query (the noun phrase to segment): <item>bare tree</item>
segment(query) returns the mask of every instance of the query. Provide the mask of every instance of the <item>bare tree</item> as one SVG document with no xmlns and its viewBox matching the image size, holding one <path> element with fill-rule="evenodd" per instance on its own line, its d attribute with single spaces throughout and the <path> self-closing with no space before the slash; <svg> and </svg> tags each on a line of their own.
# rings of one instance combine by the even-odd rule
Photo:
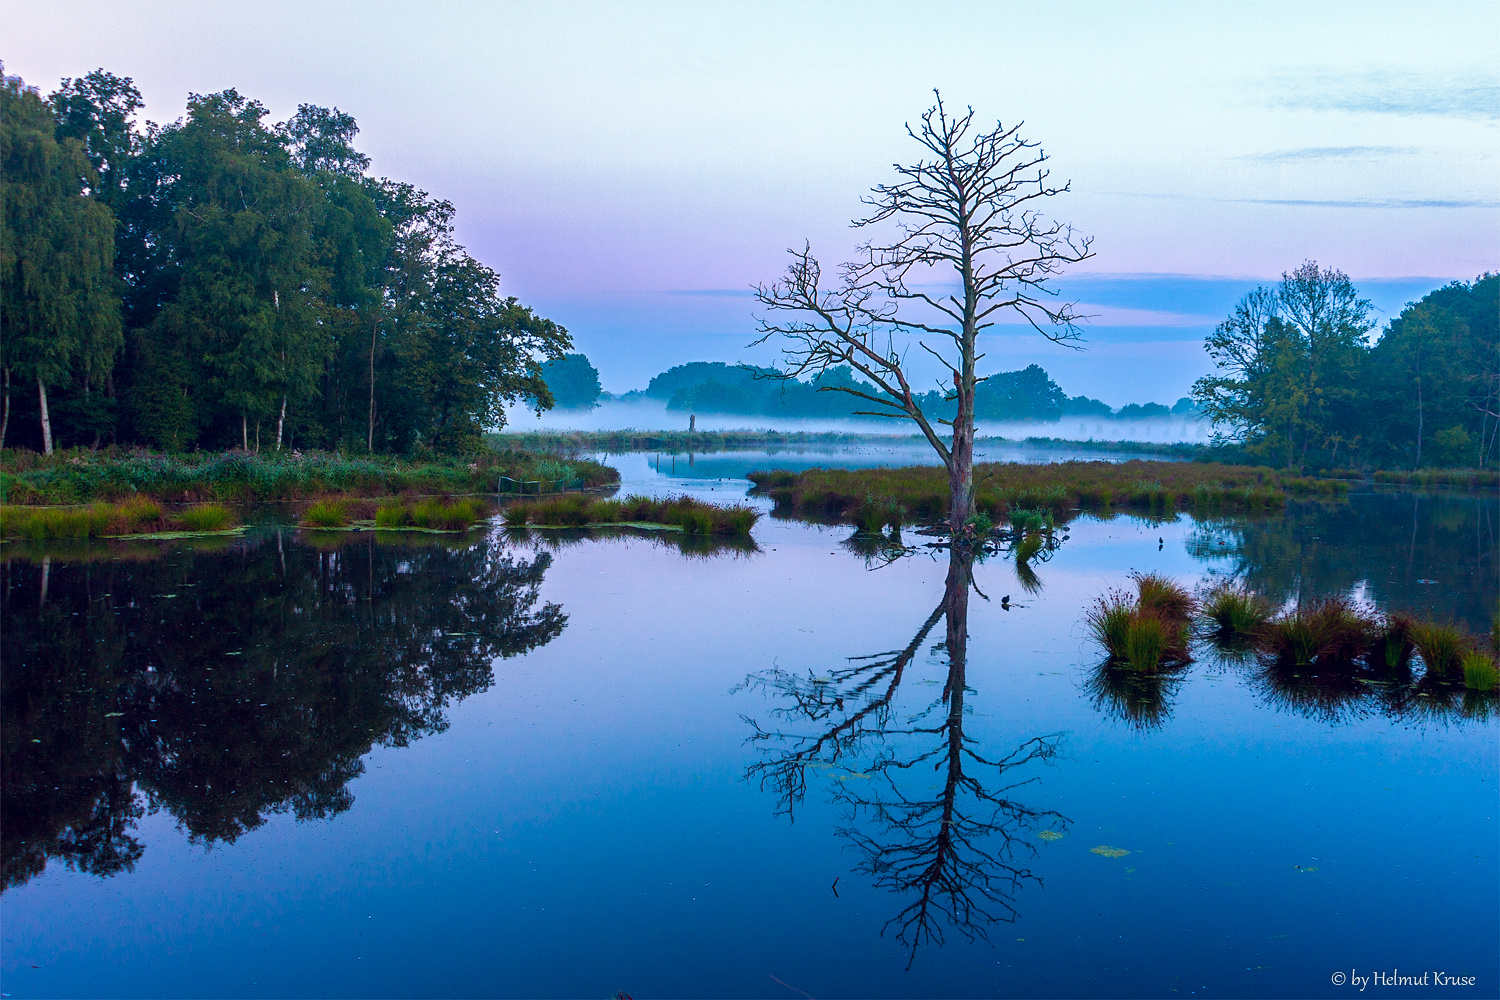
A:
<svg viewBox="0 0 1500 1000">
<path fill-rule="evenodd" d="M 913 420 L 944 462 L 951 482 L 950 523 L 956 532 L 973 513 L 974 392 L 979 382 L 977 336 L 1003 319 L 1019 320 L 1054 342 L 1068 344 L 1081 340 L 1074 304 L 1052 302 L 1057 293 L 1047 284 L 1065 265 L 1090 258 L 1090 238 L 1075 235 L 1071 226 L 1045 218 L 1042 201 L 1070 189 L 1049 184 L 1046 153 L 1019 134 L 1020 124 L 971 135 L 973 110 L 949 117 L 938 94 L 936 104 L 922 115 L 920 129 L 907 124 L 907 133 L 923 147 L 922 158 L 910 165 L 894 164 L 899 181 L 874 187 L 864 200 L 873 213 L 852 223 L 856 228 L 894 223 L 892 238 L 870 240 L 860 246 L 860 260 L 844 265 L 837 289 L 821 288 L 821 268 L 808 246 L 791 253 L 793 260 L 781 282 L 756 287 L 758 302 L 786 318 L 760 320 L 758 345 L 777 334 L 789 339 L 781 378 L 793 378 L 848 364 L 875 387 L 828 386 L 860 397 L 874 407 L 861 414 Z M 912 338 L 951 373 L 952 387 L 939 383 L 946 400 L 957 404 L 953 420 L 936 420 L 924 411 L 907 372 L 906 344 Z M 956 278 L 957 287 L 945 293 L 929 289 Z M 951 439 L 945 443 L 935 423 L 951 425 Z"/>
</svg>

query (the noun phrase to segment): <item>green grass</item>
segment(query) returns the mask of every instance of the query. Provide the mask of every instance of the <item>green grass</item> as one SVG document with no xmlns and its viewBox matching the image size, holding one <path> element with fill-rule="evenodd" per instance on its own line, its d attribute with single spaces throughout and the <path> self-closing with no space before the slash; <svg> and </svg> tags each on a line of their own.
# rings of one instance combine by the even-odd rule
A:
<svg viewBox="0 0 1500 1000">
<path fill-rule="evenodd" d="M 349 506 L 346 502 L 338 500 L 322 500 L 314 503 L 307 508 L 300 522 L 300 526 L 314 528 L 339 528 L 348 526 L 351 521 Z"/>
<path fill-rule="evenodd" d="M 1474 649 L 1474 643 L 1463 629 L 1455 624 L 1444 624 L 1429 622 L 1419 622 L 1411 629 L 1411 639 L 1429 674 L 1441 678 L 1455 677 L 1461 673 L 1466 655 Z"/>
<path fill-rule="evenodd" d="M 186 529 L 191 531 L 212 532 L 224 530 L 232 525 L 235 519 L 233 513 L 222 504 L 212 503 L 198 506 L 182 512 L 178 515 L 178 519 Z"/>
<path fill-rule="evenodd" d="M 1494 691 L 1500 688 L 1500 671 L 1497 667 L 1496 662 L 1479 650 L 1469 650 L 1462 659 L 1461 666 L 1465 687 L 1471 690 L 1482 691 Z"/>
<path fill-rule="evenodd" d="M 1379 623 L 1361 612 L 1340 596 L 1320 600 L 1309 600 L 1267 622 L 1261 632 L 1259 646 L 1267 654 L 1286 664 L 1301 667 L 1316 664 L 1320 669 L 1349 664 L 1366 653 L 1378 631 Z"/>
<path fill-rule="evenodd" d="M 643 523 L 678 527 L 690 535 L 719 536 L 748 535 L 760 516 L 754 508 L 738 504 L 722 506 L 709 504 L 687 497 L 660 499 L 632 495 L 621 499 L 603 499 L 580 495 L 569 495 L 544 500 L 513 503 L 504 508 L 503 518 L 508 525 L 530 524 L 553 527 L 582 527 L 593 524 Z"/>
<path fill-rule="evenodd" d="M 1108 653 L 1108 664 L 1141 673 L 1154 673 L 1162 669 L 1180 666 L 1189 662 L 1189 615 L 1196 604 L 1186 590 L 1173 582 L 1152 574 L 1139 574 L 1134 577 L 1137 594 L 1113 591 L 1099 599 L 1086 615 L 1086 624 L 1096 642 Z"/>
<path fill-rule="evenodd" d="M 1206 632 L 1223 643 L 1242 645 L 1252 642 L 1270 619 L 1272 610 L 1265 599 L 1240 587 L 1227 583 L 1210 589 L 1201 600 L 1200 609 Z"/>
<path fill-rule="evenodd" d="M 0 507 L 0 537 L 36 540 L 79 539 L 147 534 L 170 531 L 219 531 L 231 526 L 235 520 L 228 510 L 216 504 L 195 507 L 173 513 L 165 512 L 160 504 L 138 496 L 117 505 L 99 502 L 84 506 L 64 507 Z"/>
<path fill-rule="evenodd" d="M 411 461 L 385 456 L 346 456 L 338 453 L 244 452 L 169 454 L 110 449 L 94 452 L 78 448 L 46 456 L 23 450 L 7 449 L 0 456 L 0 501 L 18 504 L 75 504 L 143 495 L 170 502 L 300 500 L 334 495 L 389 496 L 409 492 L 436 494 L 494 493 L 502 475 L 518 481 L 537 481 L 541 472 L 555 475 L 565 468 L 568 481 L 588 488 L 618 481 L 618 471 L 596 462 L 516 451 L 485 451 L 475 455 Z"/>
<path fill-rule="evenodd" d="M 489 514 L 489 505 L 473 498 L 451 501 L 429 498 L 420 501 L 382 505 L 377 508 L 374 518 L 375 527 L 383 529 L 421 528 L 434 530 L 455 531 L 467 529 Z"/>
<path fill-rule="evenodd" d="M 1348 483 L 1288 475 L 1268 468 L 1134 460 L 1128 462 L 986 463 L 975 466 L 976 512 L 1024 531 L 1039 518 L 1066 519 L 1076 509 L 1106 511 L 1117 508 L 1167 516 L 1180 509 L 1208 513 L 1281 509 L 1290 496 L 1339 497 L 1347 493 Z M 857 524 L 866 518 L 873 503 L 882 502 L 903 508 L 905 518 L 929 522 L 947 516 L 949 492 L 945 469 L 934 465 L 893 469 L 812 469 L 799 473 L 782 470 L 757 471 L 748 475 L 759 491 L 771 497 L 780 514 L 836 519 Z"/>
</svg>

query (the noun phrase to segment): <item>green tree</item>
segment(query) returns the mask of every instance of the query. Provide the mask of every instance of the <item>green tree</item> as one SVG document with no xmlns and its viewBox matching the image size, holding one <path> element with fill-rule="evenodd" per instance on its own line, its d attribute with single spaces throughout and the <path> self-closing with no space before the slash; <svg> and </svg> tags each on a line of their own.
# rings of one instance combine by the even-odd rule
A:
<svg viewBox="0 0 1500 1000">
<path fill-rule="evenodd" d="M 556 407 L 566 409 L 589 409 L 595 405 L 602 390 L 598 372 L 582 353 L 568 353 L 542 366 L 542 375 L 552 393 Z"/>
<path fill-rule="evenodd" d="M 4 206 L 0 243 L 0 312 L 5 334 L 0 340 L 0 370 L 3 374 L 4 414 L 0 419 L 0 445 L 4 440 L 10 417 L 10 386 L 13 374 L 36 381 L 43 450 L 50 455 L 54 445 L 47 388 L 108 375 L 121 342 L 121 319 L 113 281 L 114 221 L 108 206 L 87 194 L 101 183 L 80 139 L 58 136 L 52 108 L 18 78 L 0 74 L 0 199 Z"/>
</svg>

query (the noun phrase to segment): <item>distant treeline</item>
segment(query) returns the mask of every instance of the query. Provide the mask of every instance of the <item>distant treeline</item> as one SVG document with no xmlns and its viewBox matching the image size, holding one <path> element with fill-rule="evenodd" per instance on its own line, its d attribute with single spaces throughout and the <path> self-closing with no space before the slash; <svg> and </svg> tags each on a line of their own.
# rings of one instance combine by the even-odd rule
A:
<svg viewBox="0 0 1500 1000">
<path fill-rule="evenodd" d="M 1219 372 L 1196 383 L 1193 394 L 1225 442 L 1249 459 L 1287 467 L 1423 468 L 1432 467 L 1493 468 L 1500 459 L 1500 277 L 1488 272 L 1471 283 L 1453 282 L 1408 305 L 1371 344 L 1372 308 L 1343 273 L 1308 262 L 1273 287 L 1261 286 L 1246 296 L 1206 342 Z"/>
<path fill-rule="evenodd" d="M 143 443 L 175 451 L 199 448 L 319 448 L 400 453 L 464 450 L 504 420 L 502 405 L 522 398 L 552 403 L 540 366 L 571 346 L 567 332 L 499 291 L 499 276 L 453 240 L 454 206 L 400 181 L 366 176 L 371 161 L 352 147 L 358 125 L 340 110 L 303 105 L 289 121 L 271 124 L 265 106 L 234 91 L 189 96 L 187 116 L 166 126 L 134 124 L 142 100 L 131 80 L 98 70 L 43 97 L 15 76 L 0 80 L 0 172 L 4 205 L 0 266 L 0 376 L 4 380 L 0 443 L 51 451 L 53 446 Z"/>
<path fill-rule="evenodd" d="M 646 389 L 615 396 L 600 392 L 597 372 L 581 353 L 547 364 L 543 373 L 560 407 L 590 407 L 601 399 L 660 401 L 672 411 L 786 418 L 850 418 L 871 407 L 851 394 L 831 390 L 843 385 L 876 394 L 875 387 L 858 378 L 848 366 L 837 366 L 808 381 L 784 378 L 777 369 L 712 362 L 696 362 L 677 366 L 652 378 Z M 1125 419 L 1157 418 L 1192 413 L 1197 408 L 1191 399 L 1181 398 L 1172 408 L 1159 403 L 1131 404 L 1116 410 L 1099 400 L 1083 396 L 1068 397 L 1040 366 L 1032 365 L 1018 371 L 997 373 L 983 380 L 975 392 L 975 414 L 980 419 L 995 421 L 1056 421 L 1068 415 Z M 934 389 L 918 397 L 925 412 L 946 419 L 952 418 L 956 404 L 943 393 Z"/>
</svg>

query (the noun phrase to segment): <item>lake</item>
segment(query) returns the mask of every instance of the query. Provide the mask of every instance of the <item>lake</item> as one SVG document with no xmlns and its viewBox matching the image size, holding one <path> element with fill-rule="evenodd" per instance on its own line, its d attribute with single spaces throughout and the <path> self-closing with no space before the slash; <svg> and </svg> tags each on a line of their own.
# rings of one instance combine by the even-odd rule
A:
<svg viewBox="0 0 1500 1000">
<path fill-rule="evenodd" d="M 1401 995 L 1494 996 L 1500 979 L 1497 716 L 1493 698 L 1386 684 L 1325 685 L 1200 650 L 1193 666 L 1154 685 L 1122 685 L 1105 671 L 1080 622 L 1090 603 L 1136 570 L 1165 572 L 1191 585 L 1236 576 L 1280 600 L 1338 593 L 1487 630 L 1497 599 L 1495 495 L 1357 491 L 1344 502 L 1293 503 L 1283 515 L 1208 521 L 1078 517 L 1058 548 L 1026 574 L 1001 554 L 970 562 L 908 530 L 903 550 L 852 539 L 850 528 L 763 518 L 751 543 L 717 545 L 644 532 L 599 535 L 490 528 L 459 536 L 296 531 L 268 517 L 244 538 L 3 548 L 3 989 L 10 996 L 1123 996 L 1347 996 L 1334 973 L 1475 976 L 1474 987 L 1400 987 Z M 741 458 L 696 456 L 687 471 L 626 455 L 623 490 L 742 498 Z"/>
</svg>

